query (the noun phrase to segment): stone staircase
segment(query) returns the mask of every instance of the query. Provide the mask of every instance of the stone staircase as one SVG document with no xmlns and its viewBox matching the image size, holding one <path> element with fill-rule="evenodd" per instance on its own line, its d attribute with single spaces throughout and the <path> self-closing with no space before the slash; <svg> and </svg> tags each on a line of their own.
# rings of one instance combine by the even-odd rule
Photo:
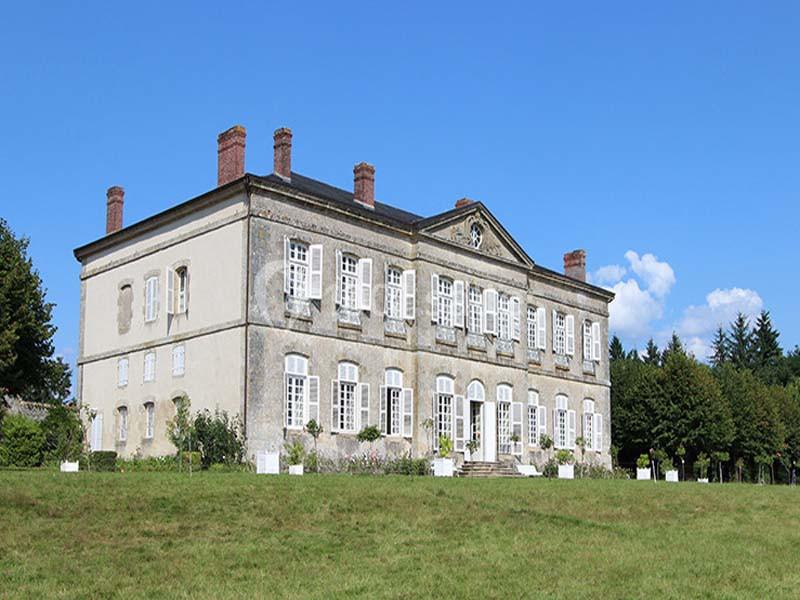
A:
<svg viewBox="0 0 800 600">
<path fill-rule="evenodd" d="M 489 462 L 470 461 L 463 463 L 459 476 L 462 477 L 486 478 L 509 477 L 524 477 L 516 469 L 513 463 Z"/>
</svg>

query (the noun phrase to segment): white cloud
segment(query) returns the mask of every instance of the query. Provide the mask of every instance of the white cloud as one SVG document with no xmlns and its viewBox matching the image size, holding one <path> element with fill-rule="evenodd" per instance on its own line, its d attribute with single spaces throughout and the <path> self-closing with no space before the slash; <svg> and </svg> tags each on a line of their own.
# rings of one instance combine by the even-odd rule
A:
<svg viewBox="0 0 800 600">
<path fill-rule="evenodd" d="M 621 281 L 627 271 L 625 267 L 618 265 L 608 265 L 600 268 L 590 275 L 590 282 L 599 285 L 612 285 Z"/>
<path fill-rule="evenodd" d="M 706 296 L 706 305 L 692 305 L 686 308 L 677 328 L 679 334 L 686 336 L 701 336 L 709 334 L 719 327 L 726 328 L 730 322 L 734 320 L 739 311 L 751 319 L 763 309 L 763 300 L 755 290 L 736 288 L 728 289 L 715 289 Z"/>
<path fill-rule="evenodd" d="M 685 349 L 699 360 L 705 362 L 711 354 L 711 347 L 708 338 L 694 336 L 684 340 Z"/>
<path fill-rule="evenodd" d="M 640 257 L 637 252 L 630 250 L 625 253 L 625 257 L 629 262 L 632 270 L 647 286 L 647 290 L 657 297 L 662 298 L 667 294 L 675 283 L 676 279 L 672 268 L 667 262 L 659 261 L 655 255 L 649 253 L 645 254 Z"/>
<path fill-rule="evenodd" d="M 609 288 L 617 295 L 609 307 L 610 323 L 610 328 L 613 332 L 634 337 L 639 337 L 647 334 L 650 329 L 651 322 L 660 318 L 663 313 L 663 304 L 647 290 L 642 290 L 636 280 L 630 279 L 620 282 Z"/>
</svg>

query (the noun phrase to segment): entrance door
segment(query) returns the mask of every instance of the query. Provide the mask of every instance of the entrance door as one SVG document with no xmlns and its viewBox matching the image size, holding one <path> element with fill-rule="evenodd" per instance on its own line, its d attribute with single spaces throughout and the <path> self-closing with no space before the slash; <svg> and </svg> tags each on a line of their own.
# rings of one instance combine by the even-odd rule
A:
<svg viewBox="0 0 800 600">
<path fill-rule="evenodd" d="M 482 445 L 483 441 L 483 434 L 482 430 L 483 424 L 482 413 L 483 403 L 475 401 L 468 401 L 467 426 L 467 440 L 477 440 L 479 445 L 475 452 L 465 451 L 465 459 L 473 461 L 483 461 L 484 454 Z"/>
<path fill-rule="evenodd" d="M 497 433 L 496 410 L 496 402 L 483 402 L 483 427 L 481 448 L 483 453 L 483 460 L 494 463 L 497 459 Z"/>
</svg>

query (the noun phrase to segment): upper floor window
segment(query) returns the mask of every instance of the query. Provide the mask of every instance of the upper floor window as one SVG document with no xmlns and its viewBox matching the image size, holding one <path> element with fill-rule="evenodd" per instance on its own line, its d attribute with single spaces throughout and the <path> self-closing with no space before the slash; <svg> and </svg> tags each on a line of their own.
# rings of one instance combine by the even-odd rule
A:
<svg viewBox="0 0 800 600">
<path fill-rule="evenodd" d="M 123 442 L 127 441 L 128 425 L 128 412 L 127 407 L 118 407 L 118 423 L 119 427 L 118 432 L 118 441 Z"/>
<path fill-rule="evenodd" d="M 187 312 L 188 308 L 188 267 L 181 267 L 176 271 L 177 279 L 177 299 L 176 314 L 183 314 Z"/>
<path fill-rule="evenodd" d="M 498 337 L 505 340 L 510 339 L 510 300 L 508 296 L 501 293 L 498 298 Z"/>
<path fill-rule="evenodd" d="M 402 273 L 399 269 L 392 267 L 386 268 L 385 297 L 385 312 L 387 317 L 394 319 L 399 319 L 403 318 L 403 312 Z"/>
<path fill-rule="evenodd" d="M 308 245 L 300 241 L 284 237 L 284 293 L 291 297 L 299 300 L 316 299 L 321 299 L 322 289 L 322 245 Z"/>
<path fill-rule="evenodd" d="M 556 354 L 574 356 L 575 337 L 574 334 L 574 316 L 553 310 L 553 350 Z"/>
<path fill-rule="evenodd" d="M 144 404 L 145 410 L 145 439 L 151 439 L 154 437 L 155 429 L 155 407 L 153 402 L 147 402 Z"/>
<path fill-rule="evenodd" d="M 343 361 L 338 364 L 338 379 L 333 381 L 332 390 L 332 431 L 355 432 L 369 424 L 369 385 L 365 383 L 359 383 L 359 368 L 355 363 Z"/>
<path fill-rule="evenodd" d="M 587 320 L 584 321 L 583 336 L 583 359 L 586 361 L 601 361 L 601 356 L 600 323 Z"/>
<path fill-rule="evenodd" d="M 129 359 L 126 357 L 118 359 L 118 386 L 123 387 L 128 384 L 129 370 Z"/>
<path fill-rule="evenodd" d="M 146 279 L 145 286 L 145 321 L 148 322 L 154 321 L 158 315 L 158 276 L 151 276 Z"/>
<path fill-rule="evenodd" d="M 361 259 L 349 254 L 344 254 L 337 250 L 337 305 L 345 309 L 371 311 L 372 281 L 372 259 L 365 258 Z"/>
<path fill-rule="evenodd" d="M 144 361 L 143 378 L 144 382 L 151 382 L 155 380 L 156 356 L 155 351 L 151 351 L 144 354 Z"/>
<path fill-rule="evenodd" d="M 165 272 L 166 290 L 166 311 L 168 315 L 172 315 L 185 314 L 188 309 L 188 284 L 189 278 L 188 271 L 188 267 L 183 266 L 175 269 L 168 267 Z"/>
<path fill-rule="evenodd" d="M 483 240 L 483 232 L 481 228 L 477 223 L 473 223 L 470 228 L 470 245 L 474 248 L 479 248 Z"/>
<path fill-rule="evenodd" d="M 182 343 L 173 347 L 172 352 L 172 370 L 173 376 L 182 376 L 185 372 L 185 347 Z"/>
<path fill-rule="evenodd" d="M 118 306 L 118 315 L 117 322 L 119 334 L 125 334 L 130 330 L 133 313 L 133 289 L 130 284 L 126 283 L 119 287 Z"/>
<path fill-rule="evenodd" d="M 431 274 L 431 321 L 443 327 L 450 328 L 454 327 L 463 328 L 465 319 L 465 292 L 466 286 L 464 281 L 451 279 L 437 274 Z"/>
<path fill-rule="evenodd" d="M 297 354 L 288 354 L 285 358 L 284 412 L 285 418 L 284 423 L 287 428 L 294 429 L 300 429 L 312 420 L 319 422 L 319 378 L 308 376 L 308 359 L 304 356 Z"/>
<path fill-rule="evenodd" d="M 527 338 L 528 348 L 542 350 L 546 350 L 546 313 L 543 307 L 536 308 L 532 306 L 527 306 Z"/>
<path fill-rule="evenodd" d="M 481 289 L 475 286 L 470 286 L 468 294 L 468 332 L 480 335 L 483 333 L 483 298 Z"/>
</svg>

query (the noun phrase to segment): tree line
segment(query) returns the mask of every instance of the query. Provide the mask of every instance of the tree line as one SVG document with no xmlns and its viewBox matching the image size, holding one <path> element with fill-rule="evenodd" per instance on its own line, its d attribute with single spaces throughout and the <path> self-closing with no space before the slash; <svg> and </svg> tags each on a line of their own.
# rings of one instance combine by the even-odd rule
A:
<svg viewBox="0 0 800 600">
<path fill-rule="evenodd" d="M 693 466 L 712 463 L 712 478 L 739 481 L 794 481 L 797 462 L 800 458 L 800 347 L 785 354 L 779 343 L 779 332 L 773 327 L 768 311 L 762 311 L 753 324 L 740 313 L 727 329 L 719 328 L 714 338 L 708 364 L 703 363 L 687 352 L 678 335 L 674 334 L 663 351 L 651 339 L 641 355 L 636 349 L 627 352 L 617 336 L 610 340 L 612 449 L 616 461 L 622 466 L 632 466 L 642 454 L 665 456 L 685 462 L 685 475 L 690 476 L 694 471 Z"/>
</svg>

